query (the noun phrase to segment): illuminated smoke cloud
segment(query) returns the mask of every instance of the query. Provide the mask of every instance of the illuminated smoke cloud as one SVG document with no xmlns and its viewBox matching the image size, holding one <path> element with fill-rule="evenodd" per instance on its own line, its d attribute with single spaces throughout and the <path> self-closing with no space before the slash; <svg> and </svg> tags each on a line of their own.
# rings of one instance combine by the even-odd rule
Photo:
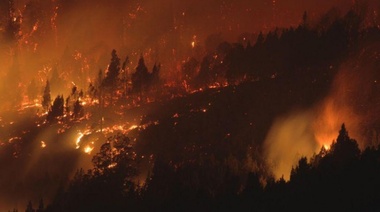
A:
<svg viewBox="0 0 380 212">
<path fill-rule="evenodd" d="M 313 155 L 317 150 L 319 146 L 314 138 L 312 125 L 313 117 L 312 113 L 308 112 L 300 112 L 298 111 L 277 119 L 272 126 L 268 134 L 264 143 L 264 154 L 268 168 L 272 171 L 273 174 L 276 180 L 284 176 L 284 180 L 289 180 L 291 168 L 296 165 L 299 159 L 304 156 L 309 157 Z"/>
<path fill-rule="evenodd" d="M 306 111 L 298 111 L 277 119 L 273 124 L 268 134 L 264 144 L 265 157 L 268 167 L 271 171 L 277 180 L 283 176 L 285 180 L 289 180 L 291 168 L 296 165 L 299 159 L 304 156 L 310 159 L 316 152 L 317 154 L 323 145 L 327 150 L 333 141 L 335 141 L 342 123 L 345 123 L 350 136 L 358 142 L 360 148 L 363 149 L 368 146 L 379 146 L 379 129 L 377 124 L 378 120 L 377 116 L 380 112 L 378 106 L 380 102 L 379 92 L 380 88 L 378 84 L 380 77 L 378 73 L 379 54 L 380 44 L 374 43 L 364 51 L 351 57 L 341 65 L 332 85 L 330 92 L 322 101 Z"/>
</svg>

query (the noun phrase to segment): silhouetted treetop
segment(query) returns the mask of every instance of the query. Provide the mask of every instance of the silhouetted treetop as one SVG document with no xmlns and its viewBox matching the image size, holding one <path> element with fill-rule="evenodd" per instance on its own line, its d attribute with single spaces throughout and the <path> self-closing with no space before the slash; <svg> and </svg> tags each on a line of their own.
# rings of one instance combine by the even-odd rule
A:
<svg viewBox="0 0 380 212">
<path fill-rule="evenodd" d="M 342 124 L 336 143 L 331 144 L 331 150 L 333 155 L 337 158 L 341 160 L 351 160 L 356 159 L 358 158 L 360 154 L 360 150 L 356 141 L 356 140 L 350 138 L 346 129 L 345 124 Z"/>
<path fill-rule="evenodd" d="M 113 49 L 111 53 L 111 60 L 108 67 L 105 77 L 103 80 L 103 85 L 106 87 L 113 87 L 117 86 L 117 83 L 121 68 L 120 67 L 120 59 L 117 54 L 115 49 Z"/>
</svg>

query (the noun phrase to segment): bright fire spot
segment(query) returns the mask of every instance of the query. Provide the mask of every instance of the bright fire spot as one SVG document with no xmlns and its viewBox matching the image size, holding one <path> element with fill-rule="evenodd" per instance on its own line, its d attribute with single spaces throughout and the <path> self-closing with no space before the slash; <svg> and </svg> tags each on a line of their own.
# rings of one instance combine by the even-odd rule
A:
<svg viewBox="0 0 380 212">
<path fill-rule="evenodd" d="M 350 107 L 343 103 L 339 102 L 333 98 L 328 98 L 324 102 L 319 109 L 317 117 L 313 125 L 315 136 L 316 141 L 320 144 L 320 147 L 324 146 L 328 150 L 327 146 L 330 147 L 331 143 L 336 140 L 340 129 L 343 123 L 345 123 L 349 130 L 350 136 L 351 137 L 360 139 L 360 137 L 357 129 L 359 129 L 358 124 L 355 123 L 361 123 L 360 117 L 356 115 Z"/>
<path fill-rule="evenodd" d="M 195 41 L 192 41 L 191 44 L 192 48 L 196 47 L 195 46 Z"/>
<path fill-rule="evenodd" d="M 88 154 L 92 154 L 91 153 L 94 148 L 95 147 L 91 147 L 88 145 L 84 148 L 84 152 Z"/>
<path fill-rule="evenodd" d="M 133 130 L 139 127 L 137 126 L 139 125 L 132 125 L 129 129 L 129 130 Z"/>
<path fill-rule="evenodd" d="M 41 141 L 41 148 L 45 148 L 46 147 L 46 143 L 43 141 Z"/>
<path fill-rule="evenodd" d="M 110 168 L 116 167 L 117 163 L 112 163 L 107 167 Z"/>
<path fill-rule="evenodd" d="M 325 144 L 323 145 L 326 150 L 329 150 L 331 146 L 330 144 Z"/>
<path fill-rule="evenodd" d="M 79 144 L 84 135 L 84 134 L 80 132 L 78 135 L 79 135 L 76 140 L 76 149 L 79 149 L 80 147 L 80 145 Z"/>
</svg>

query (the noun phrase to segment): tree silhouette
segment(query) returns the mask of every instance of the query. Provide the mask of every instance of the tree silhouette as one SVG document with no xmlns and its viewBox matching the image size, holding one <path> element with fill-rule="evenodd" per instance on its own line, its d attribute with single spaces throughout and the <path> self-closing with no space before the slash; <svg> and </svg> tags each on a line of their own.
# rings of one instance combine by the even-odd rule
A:
<svg viewBox="0 0 380 212">
<path fill-rule="evenodd" d="M 62 117 L 64 113 L 64 99 L 62 95 L 60 96 L 58 95 L 55 99 L 51 108 L 48 113 L 47 117 L 47 121 L 51 122 L 55 121 L 58 117 Z"/>
<path fill-rule="evenodd" d="M 111 60 L 108 67 L 105 77 L 103 81 L 103 85 L 106 87 L 113 87 L 118 84 L 118 79 L 120 72 L 120 58 L 118 57 L 115 49 L 113 49 L 111 53 Z"/>
<path fill-rule="evenodd" d="M 311 168 L 311 165 L 307 162 L 307 158 L 306 157 L 302 157 L 299 161 L 297 166 L 291 170 L 290 180 L 293 182 L 300 183 L 300 181 L 304 180 L 308 180 Z"/>
<path fill-rule="evenodd" d="M 35 212 L 35 209 L 34 211 L 32 203 L 30 200 L 28 204 L 25 212 Z"/>
<path fill-rule="evenodd" d="M 72 114 L 74 118 L 79 118 L 83 116 L 84 114 L 83 107 L 80 100 L 78 99 L 77 99 L 74 104 L 73 110 L 73 114 Z"/>
<path fill-rule="evenodd" d="M 136 72 L 132 74 L 132 91 L 136 93 L 137 93 L 141 92 L 147 88 L 149 79 L 149 75 L 147 67 L 146 67 L 144 59 L 142 55 L 141 55 L 136 68 Z"/>
<path fill-rule="evenodd" d="M 117 54 L 115 49 L 113 49 L 111 53 L 111 60 L 110 62 L 104 78 L 101 83 L 101 87 L 108 92 L 111 105 L 113 101 L 113 97 L 115 96 L 115 91 L 119 88 L 120 84 L 120 81 L 119 77 L 121 69 L 120 66 L 120 59 Z M 103 77 L 100 74 L 99 77 Z"/>
<path fill-rule="evenodd" d="M 345 127 L 345 124 L 342 124 L 336 143 L 331 144 L 331 152 L 334 156 L 334 158 L 336 158 L 340 165 L 345 165 L 351 163 L 359 158 L 360 152 L 357 142 L 349 137 L 348 132 Z"/>
<path fill-rule="evenodd" d="M 51 104 L 50 86 L 50 85 L 48 80 L 47 79 L 43 94 L 42 105 L 45 111 L 49 111 Z"/>
<path fill-rule="evenodd" d="M 150 84 L 151 86 L 155 86 L 159 84 L 160 80 L 160 74 L 161 64 L 157 64 L 155 63 L 152 69 L 152 72 L 150 78 L 151 78 L 150 80 Z"/>
<path fill-rule="evenodd" d="M 136 163 L 137 163 L 130 140 L 126 135 L 119 133 L 116 135 L 108 138 L 106 142 L 101 147 L 99 152 L 93 157 L 92 161 L 94 165 L 96 173 L 102 174 L 106 174 L 106 175 L 111 173 L 119 175 L 124 180 L 128 180 L 132 177 L 136 175 Z"/>
</svg>

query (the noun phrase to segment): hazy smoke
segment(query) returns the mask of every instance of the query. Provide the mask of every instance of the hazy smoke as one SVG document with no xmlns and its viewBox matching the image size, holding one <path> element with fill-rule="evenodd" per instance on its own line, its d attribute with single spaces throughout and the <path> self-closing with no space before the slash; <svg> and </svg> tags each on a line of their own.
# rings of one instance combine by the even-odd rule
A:
<svg viewBox="0 0 380 212">
<path fill-rule="evenodd" d="M 368 46 L 363 47 L 363 50 L 351 57 L 339 67 L 339 71 L 332 83 L 332 87 L 328 96 L 311 108 L 307 110 L 293 112 L 278 119 L 274 122 L 268 134 L 264 144 L 264 149 L 268 167 L 272 172 L 276 180 L 283 176 L 285 180 L 289 179 L 291 168 L 296 165 L 301 156 L 305 156 L 309 158 L 319 151 L 323 145 L 328 148 L 331 144 L 337 138 L 340 127 L 344 122 L 349 133 L 350 137 L 356 139 L 361 149 L 372 145 L 379 146 L 380 116 L 379 118 L 380 110 L 378 106 L 380 103 L 380 76 L 379 71 L 380 56 L 379 58 L 380 43 L 375 42 Z"/>
<path fill-rule="evenodd" d="M 311 111 L 296 111 L 276 120 L 270 130 L 264 143 L 265 155 L 268 166 L 272 171 L 275 178 L 278 179 L 282 177 L 286 180 L 289 180 L 291 167 L 296 165 L 300 157 L 306 156 L 309 157 L 315 153 L 319 146 L 313 134 L 313 127 L 312 125 L 314 117 Z"/>
</svg>

